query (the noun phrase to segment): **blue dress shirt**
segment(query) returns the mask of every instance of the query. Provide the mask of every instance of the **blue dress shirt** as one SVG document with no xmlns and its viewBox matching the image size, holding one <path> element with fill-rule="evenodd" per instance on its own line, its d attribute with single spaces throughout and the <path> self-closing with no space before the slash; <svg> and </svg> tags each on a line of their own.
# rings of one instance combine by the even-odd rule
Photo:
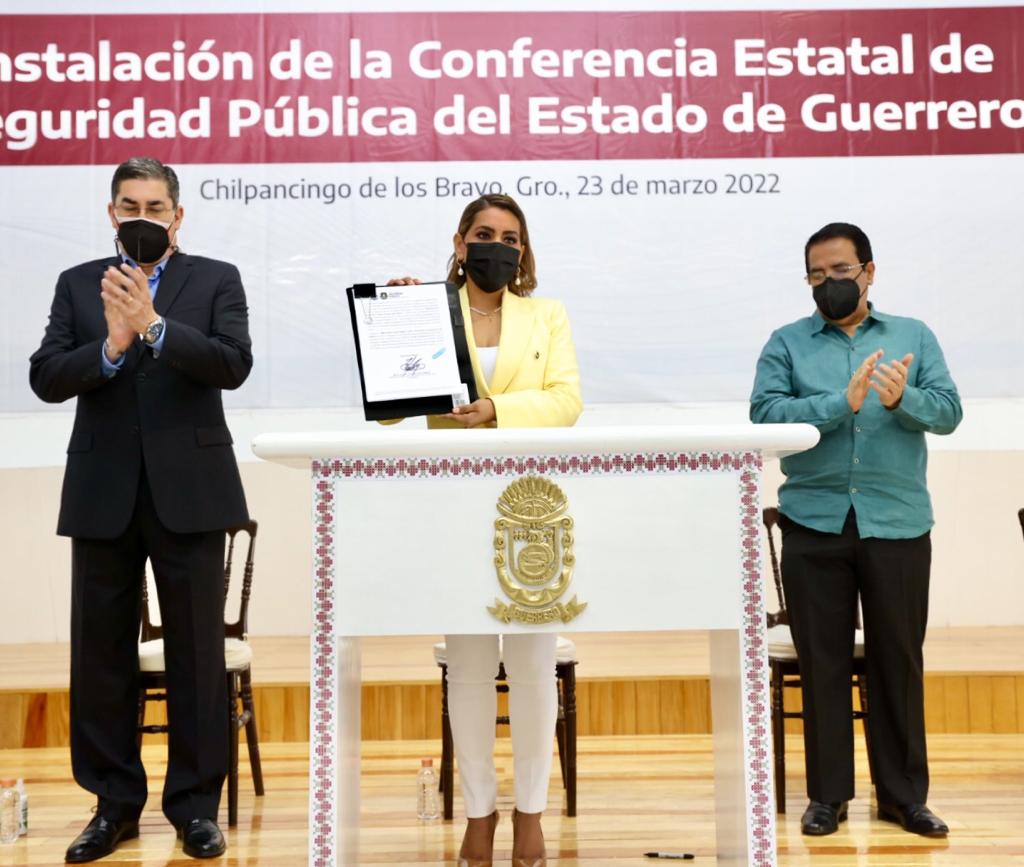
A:
<svg viewBox="0 0 1024 867">
<path fill-rule="evenodd" d="M 116 362 L 111 363 L 107 357 L 103 346 L 101 346 L 101 363 L 104 374 L 109 378 L 115 375 L 124 364 L 125 354 L 121 355 Z M 161 276 L 170 258 L 160 262 L 148 277 L 148 287 L 152 298 L 155 299 Z M 156 358 L 162 349 L 167 327 L 166 319 L 164 329 L 157 341 L 151 345 L 146 344 Z M 127 256 L 122 255 L 122 260 L 134 268 L 139 266 Z"/>
<path fill-rule="evenodd" d="M 782 459 L 781 466 L 786 479 L 779 492 L 779 510 L 796 523 L 824 532 L 839 534 L 851 505 L 855 512 L 860 536 L 894 539 L 915 538 L 927 532 L 934 522 L 926 481 L 927 453 L 924 433 L 949 434 L 957 427 L 963 415 L 959 397 L 934 334 L 920 320 L 883 314 L 870 305 L 869 314 L 852 337 L 822 318 L 819 312 L 773 331 L 758 360 L 749 416 L 754 423 L 808 423 L 817 427 L 822 437 L 813 449 Z M 902 399 L 895 409 L 886 409 L 872 389 L 857 415 L 851 410 L 845 392 L 850 379 L 865 358 L 878 349 L 884 350 L 883 363 L 914 353 Z"/>
</svg>

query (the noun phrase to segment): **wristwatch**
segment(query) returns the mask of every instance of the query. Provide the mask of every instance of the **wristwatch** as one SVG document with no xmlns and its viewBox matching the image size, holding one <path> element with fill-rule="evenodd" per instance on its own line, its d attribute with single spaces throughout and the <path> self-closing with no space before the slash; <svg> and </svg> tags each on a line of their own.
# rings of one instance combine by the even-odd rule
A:
<svg viewBox="0 0 1024 867">
<path fill-rule="evenodd" d="M 153 345 L 160 339 L 165 327 L 165 320 L 161 317 L 159 317 L 148 325 L 145 331 L 139 334 L 140 338 L 148 345 Z"/>
</svg>

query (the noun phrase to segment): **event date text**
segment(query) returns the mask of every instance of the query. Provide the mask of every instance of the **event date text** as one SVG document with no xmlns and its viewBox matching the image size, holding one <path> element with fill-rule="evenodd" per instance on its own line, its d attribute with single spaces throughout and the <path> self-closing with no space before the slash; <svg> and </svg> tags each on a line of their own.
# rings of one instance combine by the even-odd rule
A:
<svg viewBox="0 0 1024 867">
<path fill-rule="evenodd" d="M 521 198 L 626 197 L 665 197 L 727 195 L 769 195 L 781 193 L 781 179 L 777 173 L 725 173 L 717 176 L 691 177 L 633 177 L 620 173 L 615 175 L 583 174 L 567 177 L 546 177 L 535 175 L 521 175 L 511 182 L 470 180 L 444 176 L 435 177 L 431 189 L 427 182 L 404 182 L 396 178 L 394 189 L 397 198 L 423 198 L 432 194 L 437 198 L 475 198 L 484 194 L 505 193 Z"/>
</svg>

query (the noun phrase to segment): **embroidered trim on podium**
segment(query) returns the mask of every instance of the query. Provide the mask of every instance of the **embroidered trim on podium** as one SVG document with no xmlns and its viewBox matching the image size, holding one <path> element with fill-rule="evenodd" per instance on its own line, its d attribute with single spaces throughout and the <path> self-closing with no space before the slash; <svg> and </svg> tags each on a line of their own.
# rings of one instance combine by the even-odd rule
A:
<svg viewBox="0 0 1024 867">
<path fill-rule="evenodd" d="M 310 799 L 310 864 L 314 867 L 331 867 L 336 863 L 337 755 L 335 708 L 337 695 L 337 647 L 334 626 L 335 588 L 333 555 L 333 484 L 324 478 L 324 466 L 313 461 L 314 509 L 315 526 L 311 688 Z"/>
<path fill-rule="evenodd" d="M 746 775 L 749 863 L 761 867 L 776 867 L 776 848 L 771 757 L 768 671 L 766 661 L 766 632 L 761 554 L 761 523 L 759 485 L 762 459 L 759 452 L 664 452 L 652 453 L 513 457 L 350 459 L 312 462 L 315 515 L 313 661 L 311 676 L 311 782 L 310 806 L 311 865 L 329 867 L 336 863 L 336 800 L 335 777 L 337 766 L 334 709 L 337 694 L 336 641 L 334 630 L 335 583 L 333 558 L 333 481 L 339 479 L 484 477 L 534 474 L 580 475 L 720 472 L 739 473 L 738 517 L 742 526 L 741 541 L 743 619 L 740 632 L 742 697 Z"/>
<path fill-rule="evenodd" d="M 760 466 L 760 455 L 755 452 L 712 452 L 690 453 L 659 452 L 655 453 L 512 457 L 348 459 L 318 462 L 323 477 L 366 478 L 456 477 L 463 476 L 483 477 L 551 473 L 562 475 L 668 473 L 694 471 L 728 471 Z"/>
<path fill-rule="evenodd" d="M 767 666 L 767 633 L 762 571 L 760 486 L 759 481 L 761 462 L 759 458 L 757 470 L 744 470 L 740 476 L 740 510 L 742 527 L 743 619 L 741 627 L 744 741 L 745 745 L 749 861 L 759 867 L 775 867 L 777 862 L 773 787 L 774 783 L 770 763 L 771 749 L 769 689 L 769 676 Z"/>
</svg>

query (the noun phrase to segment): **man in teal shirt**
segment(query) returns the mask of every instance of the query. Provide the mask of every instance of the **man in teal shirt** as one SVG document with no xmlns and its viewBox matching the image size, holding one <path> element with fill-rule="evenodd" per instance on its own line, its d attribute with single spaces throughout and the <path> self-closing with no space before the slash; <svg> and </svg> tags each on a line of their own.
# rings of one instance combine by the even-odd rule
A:
<svg viewBox="0 0 1024 867">
<path fill-rule="evenodd" d="M 851 678 L 858 595 L 863 608 L 871 751 L 880 818 L 899 823 L 908 831 L 929 836 L 946 836 L 949 828 L 927 808 L 928 774 L 924 724 L 922 647 L 926 628 L 933 514 L 926 484 L 926 433 L 949 434 L 963 417 L 959 397 L 934 334 L 920 320 L 883 314 L 867 300 L 876 273 L 869 238 L 856 226 L 833 222 L 812 235 L 805 247 L 805 266 L 817 311 L 773 332 L 758 361 L 749 415 L 755 423 L 805 422 L 817 426 L 822 438 L 813 449 L 781 460 L 786 480 L 778 493 L 783 537 L 782 572 L 786 603 L 801 672 L 807 781 L 810 803 L 801 820 L 803 834 L 820 835 L 836 832 L 854 792 Z"/>
</svg>

